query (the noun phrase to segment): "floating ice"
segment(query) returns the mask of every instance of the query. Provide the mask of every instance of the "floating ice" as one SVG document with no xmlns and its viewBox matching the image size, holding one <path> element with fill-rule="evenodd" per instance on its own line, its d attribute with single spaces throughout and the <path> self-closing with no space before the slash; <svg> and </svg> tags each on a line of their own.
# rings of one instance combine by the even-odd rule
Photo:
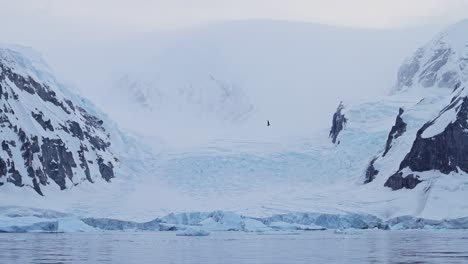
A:
<svg viewBox="0 0 468 264">
<path fill-rule="evenodd" d="M 207 231 L 201 229 L 189 228 L 187 229 L 178 231 L 176 234 L 176 236 L 208 236 L 210 233 Z"/>
</svg>

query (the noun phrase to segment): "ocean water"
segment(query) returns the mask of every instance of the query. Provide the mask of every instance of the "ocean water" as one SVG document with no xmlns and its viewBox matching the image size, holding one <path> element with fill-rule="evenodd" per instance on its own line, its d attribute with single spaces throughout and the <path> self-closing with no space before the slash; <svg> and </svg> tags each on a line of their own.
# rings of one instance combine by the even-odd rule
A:
<svg viewBox="0 0 468 264">
<path fill-rule="evenodd" d="M 389 231 L 373 230 L 359 230 L 333 231 L 248 233 L 238 232 L 214 232 L 205 237 L 186 237 L 176 236 L 175 232 L 142 232 L 58 233 L 54 234 L 46 233 L 0 234 L 0 264 L 18 263 L 45 263 L 49 264 L 70 263 L 226 263 L 286 263 L 290 264 L 299 263 L 468 263 L 468 231 L 434 230 Z"/>
</svg>

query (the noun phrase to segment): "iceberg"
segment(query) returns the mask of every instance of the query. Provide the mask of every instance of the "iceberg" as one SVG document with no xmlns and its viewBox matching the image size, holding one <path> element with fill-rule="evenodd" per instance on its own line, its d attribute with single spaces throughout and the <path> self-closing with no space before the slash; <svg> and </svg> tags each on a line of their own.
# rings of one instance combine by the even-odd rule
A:
<svg viewBox="0 0 468 264">
<path fill-rule="evenodd" d="M 207 231 L 201 229 L 189 228 L 188 229 L 177 231 L 176 236 L 208 236 L 210 233 Z"/>
</svg>

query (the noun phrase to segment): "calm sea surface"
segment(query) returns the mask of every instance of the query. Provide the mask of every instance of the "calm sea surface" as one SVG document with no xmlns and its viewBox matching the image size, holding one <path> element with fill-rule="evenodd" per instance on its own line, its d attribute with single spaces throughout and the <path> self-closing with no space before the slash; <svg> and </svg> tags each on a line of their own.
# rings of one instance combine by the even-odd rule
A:
<svg viewBox="0 0 468 264">
<path fill-rule="evenodd" d="M 39 233 L 17 234 L 0 234 L 0 264 L 19 263 L 167 263 L 286 263 L 290 264 L 299 263 L 468 263 L 468 231 L 385 231 L 373 230 L 365 231 L 353 231 L 344 232 L 326 231 L 283 233 L 276 232 L 268 233 L 216 232 L 206 237 L 177 237 L 174 232 L 141 232 L 137 233 L 121 232 L 87 233 L 67 233 L 55 234 Z"/>
</svg>

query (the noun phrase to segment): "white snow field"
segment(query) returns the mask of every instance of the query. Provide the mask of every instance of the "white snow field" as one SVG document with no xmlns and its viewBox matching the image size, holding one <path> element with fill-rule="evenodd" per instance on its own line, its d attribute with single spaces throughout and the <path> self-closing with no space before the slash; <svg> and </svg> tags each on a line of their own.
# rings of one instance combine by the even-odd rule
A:
<svg viewBox="0 0 468 264">
<path fill-rule="evenodd" d="M 195 79 L 194 86 L 204 89 L 192 97 L 190 89 L 181 84 L 181 91 L 160 95 L 153 82 L 132 84 L 132 77 L 119 83 L 130 88 L 141 108 L 134 112 L 132 107 L 125 109 L 129 116 L 159 111 L 157 107 L 164 107 L 163 115 L 179 107 L 175 102 L 181 94 L 186 95 L 182 112 L 201 113 L 210 121 L 200 121 L 200 131 L 191 131 L 197 124 L 173 126 L 174 134 L 182 137 L 181 141 L 195 144 L 169 143 L 163 138 L 139 132 L 132 132 L 114 127 L 121 139 L 113 144 L 121 164 L 112 183 L 101 181 L 85 182 L 62 191 L 50 186 L 43 187 L 44 196 L 37 195 L 32 188 L 19 188 L 9 183 L 0 187 L 0 213 L 2 221 L 0 230 L 9 232 L 34 231 L 157 230 L 187 230 L 184 234 L 200 234 L 191 230 L 215 231 L 220 230 L 255 231 L 288 230 L 319 230 L 325 228 L 388 228 L 393 229 L 416 228 L 467 228 L 468 204 L 468 176 L 463 171 L 444 174 L 436 170 L 418 173 L 424 181 L 413 189 L 393 190 L 383 186 L 387 179 L 399 169 L 399 164 L 410 150 L 419 129 L 427 122 L 436 119 L 433 126 L 425 131 L 424 138 L 436 135 L 454 120 L 456 112 L 446 112 L 438 118 L 439 113 L 449 104 L 454 96 L 466 96 L 468 49 L 468 22 L 464 21 L 440 34 L 403 65 L 391 95 L 379 97 L 364 103 L 345 105 L 343 112 L 347 120 L 345 128 L 338 136 L 339 144 L 333 144 L 328 137 L 329 128 L 320 128 L 309 133 L 299 132 L 288 135 L 287 130 L 276 131 L 274 119 L 270 128 L 266 126 L 266 115 L 258 115 L 256 106 L 234 84 L 226 83 L 219 73 Z M 391 149 L 382 157 L 390 130 L 395 123 L 400 108 L 405 109 L 402 118 L 407 125 L 405 134 L 393 141 Z M 380 171 L 372 182 L 364 184 L 366 169 L 376 156 L 375 167 Z M 165 74 L 162 78 L 155 76 L 159 86 L 176 77 Z M 304 112 L 298 112 L 296 121 L 313 123 Z M 172 122 L 185 124 L 181 117 L 177 113 L 167 117 Z M 224 126 L 221 133 L 203 137 L 204 132 Z M 442 63 L 438 63 L 441 50 L 450 50 Z M 254 134 L 249 136 L 248 124 L 254 124 Z M 170 98 L 162 106 L 156 102 L 166 97 Z M 300 45 L 297 56 L 306 53 Z M 461 88 L 453 91 L 454 86 L 459 83 Z M 152 115 L 145 117 L 146 122 L 150 122 Z M 340 100 L 340 94 L 336 94 L 336 103 Z M 333 113 L 326 113 L 330 121 Z M 233 128 L 238 121 L 241 128 Z"/>
</svg>

